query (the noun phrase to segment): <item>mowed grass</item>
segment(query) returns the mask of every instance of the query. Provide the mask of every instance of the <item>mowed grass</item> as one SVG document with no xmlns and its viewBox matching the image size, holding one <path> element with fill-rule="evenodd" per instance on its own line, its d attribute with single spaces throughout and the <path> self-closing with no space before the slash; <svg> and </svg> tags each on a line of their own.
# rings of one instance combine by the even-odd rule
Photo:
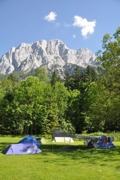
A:
<svg viewBox="0 0 120 180">
<path fill-rule="evenodd" d="M 60 144 L 52 143 L 49 141 L 41 145 L 42 153 L 38 154 L 30 155 L 3 155 L 2 150 L 12 143 L 16 143 L 23 138 L 22 137 L 0 136 L 0 180 L 57 180 L 120 180 L 120 141 L 115 141 L 116 149 L 89 149 L 84 145 L 83 141 L 77 141 L 73 144 Z M 70 147 L 66 151 L 66 145 Z"/>
</svg>

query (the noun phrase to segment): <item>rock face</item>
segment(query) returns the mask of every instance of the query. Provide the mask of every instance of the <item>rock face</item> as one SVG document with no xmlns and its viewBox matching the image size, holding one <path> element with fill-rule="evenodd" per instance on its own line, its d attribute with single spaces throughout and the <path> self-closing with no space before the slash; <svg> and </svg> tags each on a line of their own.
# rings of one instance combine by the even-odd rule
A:
<svg viewBox="0 0 120 180">
<path fill-rule="evenodd" d="M 34 43 L 30 44 L 26 44 L 24 43 L 20 44 L 17 48 L 11 48 L 7 53 L 2 56 L 0 64 L 0 73 L 3 74 L 9 74 L 16 71 L 22 71 L 25 73 L 27 73 L 34 69 L 36 69 L 42 66 L 46 66 L 48 70 L 49 71 L 53 71 L 55 68 L 61 76 L 63 76 L 66 69 L 72 70 L 75 65 L 85 68 L 89 65 L 92 66 L 96 66 L 96 58 L 94 54 L 88 50 L 89 49 L 84 48 L 77 50 L 70 49 L 61 41 L 56 39 L 54 40 L 48 41 L 44 40 L 38 41 Z"/>
</svg>

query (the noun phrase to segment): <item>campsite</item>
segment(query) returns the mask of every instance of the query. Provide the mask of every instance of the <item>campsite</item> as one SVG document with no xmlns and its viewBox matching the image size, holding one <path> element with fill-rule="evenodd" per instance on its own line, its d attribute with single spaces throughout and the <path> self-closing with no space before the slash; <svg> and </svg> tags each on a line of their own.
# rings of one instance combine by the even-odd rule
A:
<svg viewBox="0 0 120 180">
<path fill-rule="evenodd" d="M 10 180 L 14 179 L 31 180 L 35 179 L 35 180 L 39 179 L 44 180 L 51 180 L 55 179 L 62 180 L 77 180 L 81 179 L 85 180 L 90 179 L 94 180 L 98 179 L 103 180 L 109 179 L 110 180 L 116 180 L 120 179 L 120 138 L 119 140 L 120 134 L 117 133 L 113 135 L 115 139 L 114 143 L 117 148 L 109 149 L 105 149 L 87 148 L 83 140 L 79 140 L 75 139 L 74 143 L 61 143 L 51 142 L 51 137 L 45 137 L 46 141 L 41 145 L 40 149 L 41 147 L 42 152 L 37 154 L 17 155 L 6 155 L 2 154 L 3 149 L 5 149 L 9 144 L 13 144 L 18 142 L 25 137 L 21 136 L 0 136 L 0 175 L 0 179 Z M 64 147 L 69 147 L 68 150 Z"/>
<path fill-rule="evenodd" d="M 0 23 L 1 27 L 0 32 L 0 112 L 0 180 L 120 180 L 120 19 L 120 0 L 102 0 L 98 1 L 80 0 L 76 1 L 72 0 L 57 1 L 41 0 L 17 0 L 0 0 Z"/>
</svg>

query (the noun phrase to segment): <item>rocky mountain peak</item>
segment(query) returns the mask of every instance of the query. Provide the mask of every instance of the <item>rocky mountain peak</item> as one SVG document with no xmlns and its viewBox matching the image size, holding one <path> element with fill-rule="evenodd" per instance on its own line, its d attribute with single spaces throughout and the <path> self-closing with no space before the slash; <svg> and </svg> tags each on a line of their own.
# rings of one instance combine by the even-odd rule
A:
<svg viewBox="0 0 120 180">
<path fill-rule="evenodd" d="M 63 75 L 66 69 L 69 69 L 76 65 L 85 68 L 89 65 L 92 66 L 96 66 L 96 58 L 94 54 L 88 49 L 84 48 L 78 49 L 80 50 L 75 50 L 68 48 L 64 42 L 60 40 L 56 39 L 48 41 L 44 40 L 43 40 L 30 44 L 23 43 L 21 44 L 16 48 L 14 47 L 10 49 L 7 53 L 2 56 L 0 64 L 0 73 L 3 74 L 9 74 L 15 71 L 21 71 L 21 70 L 26 73 L 32 70 L 32 69 L 36 69 L 42 66 L 46 66 L 49 71 L 53 71 L 55 67 L 59 73 Z"/>
</svg>

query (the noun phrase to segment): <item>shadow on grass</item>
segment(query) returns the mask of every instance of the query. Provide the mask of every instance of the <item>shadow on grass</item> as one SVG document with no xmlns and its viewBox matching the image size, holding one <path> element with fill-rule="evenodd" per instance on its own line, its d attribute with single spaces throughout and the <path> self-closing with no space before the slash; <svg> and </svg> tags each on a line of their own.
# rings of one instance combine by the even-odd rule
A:
<svg viewBox="0 0 120 180">
<path fill-rule="evenodd" d="M 0 144 L 0 153 L 2 153 L 2 152 L 5 148 L 9 146 L 10 143 L 8 142 L 4 142 L 6 143 L 3 142 L 1 143 Z"/>
<path fill-rule="evenodd" d="M 41 157 L 41 155 L 46 158 L 44 160 L 45 163 L 50 162 L 52 163 L 54 158 L 54 162 L 61 164 L 62 162 L 65 166 L 66 160 L 66 159 L 69 160 L 81 161 L 82 163 L 86 163 L 88 162 L 92 164 L 97 164 L 99 161 L 101 166 L 105 166 L 107 162 L 108 163 L 111 162 L 116 162 L 120 161 L 120 146 L 115 147 L 117 148 L 111 149 L 102 149 L 88 148 L 84 145 L 66 144 L 61 144 L 53 143 L 49 144 L 42 144 L 40 148 L 42 151 L 42 153 L 41 154 L 37 156 L 39 160 Z M 10 144 L 12 144 L 9 142 L 0 142 L 0 153 Z M 120 169 L 120 165 L 115 168 Z M 56 158 L 55 159 L 53 155 L 55 155 Z M 61 158 L 62 160 L 62 161 L 60 160 Z M 51 158 L 48 158 L 49 157 Z"/>
<path fill-rule="evenodd" d="M 64 158 L 66 157 L 72 160 L 81 160 L 82 158 L 83 164 L 85 161 L 85 164 L 87 159 L 90 163 L 97 163 L 100 159 L 101 163 L 101 166 L 104 166 L 104 163 L 108 162 L 117 161 L 117 163 L 120 159 L 120 146 L 117 147 L 112 149 L 102 149 L 88 148 L 84 145 L 66 145 L 66 146 L 62 144 L 43 144 L 42 147 L 43 155 L 48 155 L 48 153 L 52 153 L 58 156 L 60 156 Z"/>
</svg>

